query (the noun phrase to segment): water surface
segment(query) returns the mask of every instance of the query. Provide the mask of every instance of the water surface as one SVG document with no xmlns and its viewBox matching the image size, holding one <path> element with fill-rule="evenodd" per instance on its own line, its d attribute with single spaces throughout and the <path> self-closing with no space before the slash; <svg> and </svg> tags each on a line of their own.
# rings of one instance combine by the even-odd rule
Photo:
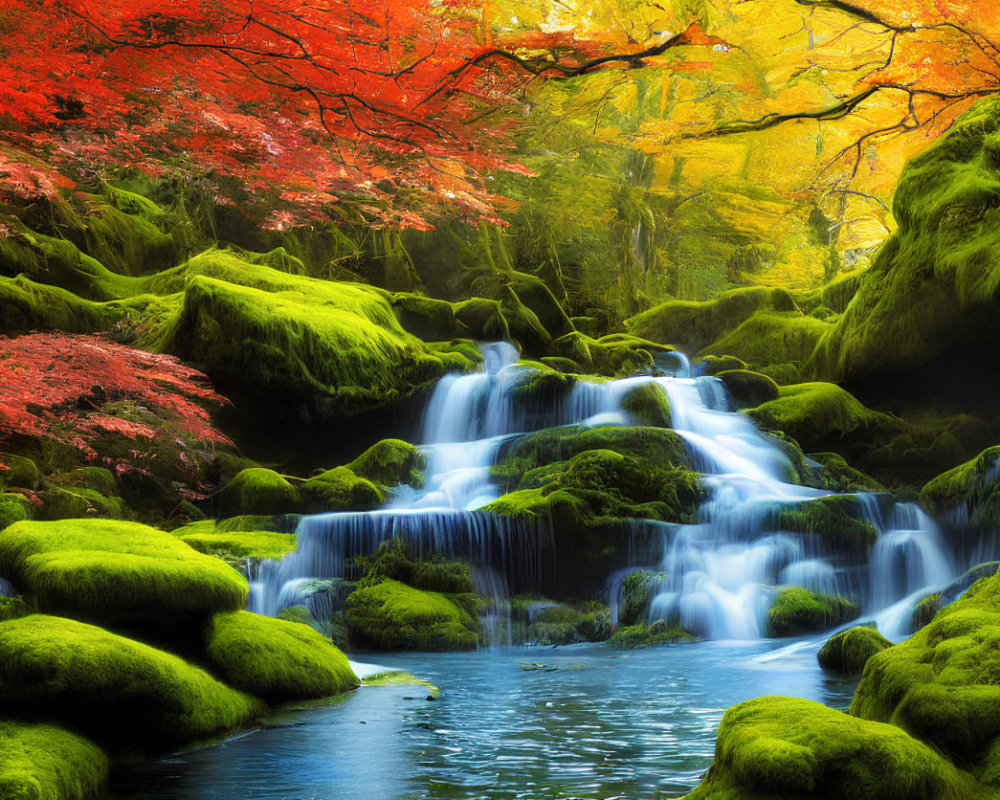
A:
<svg viewBox="0 0 1000 800">
<path fill-rule="evenodd" d="M 683 643 L 636 651 L 616 651 L 600 645 L 498 649 L 462 654 L 402 654 L 378 657 L 379 663 L 415 674 L 441 688 L 433 702 L 423 686 L 363 687 L 330 705 L 276 715 L 274 726 L 254 730 L 215 746 L 180 754 L 118 774 L 113 785 L 115 800 L 181 800 L 260 798 L 288 800 L 533 800 L 677 797 L 691 790 L 712 761 L 716 729 L 726 707 L 752 697 L 771 694 L 805 697 L 841 709 L 849 704 L 857 680 L 826 675 L 816 664 L 815 654 L 821 640 Z"/>
</svg>

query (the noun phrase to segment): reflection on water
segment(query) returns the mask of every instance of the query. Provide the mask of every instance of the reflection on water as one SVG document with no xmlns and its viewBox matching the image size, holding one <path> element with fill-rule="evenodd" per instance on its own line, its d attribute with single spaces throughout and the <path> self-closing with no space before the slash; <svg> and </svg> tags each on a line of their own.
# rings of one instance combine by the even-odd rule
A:
<svg viewBox="0 0 1000 800">
<path fill-rule="evenodd" d="M 380 663 L 408 671 L 440 687 L 441 697 L 431 702 L 424 687 L 363 687 L 335 704 L 281 715 L 276 724 L 209 748 L 185 753 L 118 774 L 113 795 L 116 800 L 180 800 L 259 798 L 290 800 L 535 800 L 677 797 L 692 789 L 711 762 L 717 726 L 726 707 L 745 699 L 768 694 L 800 696 L 841 708 L 848 706 L 857 681 L 828 675 L 818 668 L 814 657 L 821 640 L 735 642 L 709 642 L 621 652 L 600 645 L 492 650 L 468 654 L 403 654 L 379 657 Z"/>
</svg>

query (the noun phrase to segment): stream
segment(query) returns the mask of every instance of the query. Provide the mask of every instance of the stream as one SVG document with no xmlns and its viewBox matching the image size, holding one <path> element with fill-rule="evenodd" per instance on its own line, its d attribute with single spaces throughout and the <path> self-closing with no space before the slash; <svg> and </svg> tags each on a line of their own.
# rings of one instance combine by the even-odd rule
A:
<svg viewBox="0 0 1000 800">
<path fill-rule="evenodd" d="M 364 686 L 328 705 L 280 714 L 267 726 L 208 748 L 186 752 L 118 774 L 113 786 L 113 800 L 207 800 L 253 798 L 280 800 L 564 800 L 571 798 L 647 800 L 681 796 L 694 788 L 712 761 L 716 729 L 727 706 L 765 694 L 801 696 L 844 709 L 849 703 L 858 679 L 827 674 L 817 666 L 815 654 L 824 637 L 684 644 L 621 652 L 600 644 L 548 648 L 532 647 L 498 648 L 463 654 L 396 654 L 377 657 L 380 665 L 405 670 L 441 688 L 439 699 L 428 702 L 424 686 Z"/>
</svg>

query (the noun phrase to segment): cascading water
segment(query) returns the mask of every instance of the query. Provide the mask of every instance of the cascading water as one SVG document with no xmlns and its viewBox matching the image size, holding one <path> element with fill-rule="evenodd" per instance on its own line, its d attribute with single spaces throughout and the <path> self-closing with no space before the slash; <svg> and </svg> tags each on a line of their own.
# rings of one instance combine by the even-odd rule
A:
<svg viewBox="0 0 1000 800">
<path fill-rule="evenodd" d="M 578 382 L 563 400 L 550 408 L 528 407 L 519 391 L 535 374 L 509 343 L 483 346 L 485 368 L 478 373 L 446 376 L 436 386 L 425 413 L 422 449 L 428 457 L 424 489 L 401 488 L 387 507 L 375 512 L 323 514 L 304 518 L 298 527 L 298 551 L 279 562 L 264 562 L 252 587 L 252 609 L 271 616 L 285 607 L 306 601 L 312 578 L 341 578 L 354 557 L 372 552 L 383 542 L 400 537 L 421 555 L 436 553 L 468 559 L 473 566 L 477 592 L 504 599 L 515 575 L 519 586 L 537 585 L 548 527 L 477 511 L 498 497 L 499 488 L 490 481 L 490 471 L 505 441 L 539 429 L 561 425 L 625 425 L 633 422 L 622 406 L 623 398 L 643 383 L 656 382 L 669 396 L 673 428 L 685 441 L 693 467 L 702 474 L 708 495 L 693 526 L 635 522 L 631 525 L 642 536 L 662 544 L 657 570 L 663 575 L 650 609 L 650 621 L 662 619 L 710 639 L 755 639 L 761 636 L 775 585 L 799 585 L 817 592 L 850 594 L 863 601 L 868 613 L 885 612 L 878 618 L 888 636 L 904 633 L 905 613 L 884 610 L 904 606 L 905 597 L 947 581 L 955 572 L 928 518 L 914 506 L 885 503 L 886 496 L 857 494 L 857 508 L 880 534 L 871 564 L 846 564 L 823 548 L 817 537 L 776 530 L 766 523 L 781 509 L 832 494 L 792 483 L 793 467 L 782 449 L 758 431 L 748 417 L 731 411 L 724 383 L 713 377 L 692 378 L 687 360 L 679 353 L 664 354 L 656 366 L 671 376 L 644 376 L 601 382 Z M 485 622 L 496 631 L 503 626 L 495 603 Z M 621 575 L 612 587 L 612 609 L 621 583 Z"/>
</svg>

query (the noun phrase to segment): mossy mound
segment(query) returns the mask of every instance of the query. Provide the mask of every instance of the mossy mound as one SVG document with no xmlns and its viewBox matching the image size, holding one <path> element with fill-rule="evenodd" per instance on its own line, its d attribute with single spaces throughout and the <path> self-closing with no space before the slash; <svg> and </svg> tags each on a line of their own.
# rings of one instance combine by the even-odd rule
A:
<svg viewBox="0 0 1000 800">
<path fill-rule="evenodd" d="M 819 594 L 800 587 L 788 587 L 781 590 L 770 607 L 767 617 L 767 636 L 789 636 L 825 630 L 857 617 L 860 610 L 858 604 L 839 596 Z"/>
<path fill-rule="evenodd" d="M 920 495 L 921 504 L 931 513 L 937 516 L 949 515 L 951 522 L 962 526 L 966 525 L 976 528 L 994 528 L 1000 521 L 1000 447 L 990 447 L 975 458 L 935 477 L 924 486 Z"/>
<path fill-rule="evenodd" d="M 777 400 L 779 396 L 779 387 L 772 378 L 754 371 L 742 369 L 721 370 L 716 374 L 719 379 L 723 381 L 736 408 L 740 409 L 756 407 L 773 400 Z"/>
<path fill-rule="evenodd" d="M 768 402 L 746 412 L 759 424 L 765 427 L 778 429 L 793 437 L 807 451 L 841 450 L 852 445 L 869 447 L 876 441 L 886 441 L 903 431 L 903 423 L 894 417 L 868 409 L 850 393 L 835 384 L 816 382 L 779 387 L 779 398 Z"/>
<path fill-rule="evenodd" d="M 0 532 L 0 573 L 25 593 L 36 597 L 42 609 L 102 621 L 143 620 L 153 622 L 242 608 L 248 593 L 247 583 L 237 572 L 218 560 L 201 554 L 167 533 L 136 523 L 91 519 L 50 522 L 20 521 Z"/>
<path fill-rule="evenodd" d="M 477 647 L 479 640 L 479 625 L 474 613 L 474 602 L 470 604 L 467 597 L 417 589 L 392 579 L 384 579 L 376 583 L 358 589 L 349 596 L 346 606 L 346 619 L 351 641 L 360 646 L 380 650 L 471 650 Z"/>
<path fill-rule="evenodd" d="M 365 511 L 377 508 L 384 503 L 388 495 L 384 488 L 365 478 L 359 476 L 348 467 L 342 466 L 320 472 L 302 483 L 301 492 L 307 506 L 311 511 Z"/>
<path fill-rule="evenodd" d="M 25 496 L 17 493 L 2 493 L 0 496 L 0 531 L 13 523 L 29 519 L 31 512 L 31 505 Z"/>
<path fill-rule="evenodd" d="M 933 620 L 907 640 L 873 656 L 868 663 L 850 709 L 855 716 L 892 723 L 941 750 L 960 766 L 989 781 L 994 788 L 1000 788 L 997 753 L 993 744 L 1000 735 L 1000 621 L 1000 575 L 978 580 L 959 600 L 937 612 Z"/>
<path fill-rule="evenodd" d="M 184 527 L 190 531 L 182 534 L 178 538 L 199 552 L 228 560 L 232 558 L 245 559 L 279 559 L 296 550 L 296 535 L 269 531 L 219 531 L 214 521 L 208 521 L 200 530 L 191 530 L 200 523 Z"/>
<path fill-rule="evenodd" d="M 325 421 L 392 403 L 452 369 L 471 369 L 472 363 L 458 351 L 433 349 L 402 328 L 385 293 L 372 287 L 297 276 L 251 263 L 229 251 L 209 251 L 190 260 L 173 275 L 159 277 L 155 288 L 162 293 L 181 292 L 163 307 L 152 309 L 152 328 L 143 340 L 146 345 L 175 354 L 200 365 L 222 389 L 237 396 L 242 410 L 256 413 L 271 423 Z"/>
<path fill-rule="evenodd" d="M 772 512 L 765 523 L 772 530 L 816 535 L 822 540 L 824 551 L 835 553 L 856 562 L 866 562 L 878 537 L 878 530 L 866 515 L 866 503 L 856 495 L 832 495 L 798 503 L 785 505 Z M 889 511 L 893 502 L 891 495 L 868 496 L 869 508 L 873 506 L 880 512 Z"/>
<path fill-rule="evenodd" d="M 981 386 L 997 384 L 995 364 L 981 355 L 993 351 L 1000 329 L 996 309 L 1000 291 L 1000 164 L 996 157 L 1000 125 L 1000 101 L 992 97 L 980 101 L 903 170 L 895 191 L 893 213 L 900 226 L 860 277 L 856 294 L 837 324 L 819 344 L 812 367 L 815 373 L 831 379 L 901 384 L 902 376 L 913 376 L 905 385 L 906 391 L 935 393 L 951 389 L 928 377 L 927 366 L 930 361 L 956 375 L 968 368 Z M 967 396 L 966 387 L 956 386 L 953 390 Z"/>
<path fill-rule="evenodd" d="M 89 333 L 109 329 L 120 317 L 122 313 L 108 305 L 84 299 L 68 290 L 35 282 L 21 275 L 11 278 L 0 275 L 0 334 L 14 334 L 40 330 L 59 330 L 75 333 Z"/>
<path fill-rule="evenodd" d="M 674 347 L 657 343 L 648 339 L 626 334 L 610 334 L 596 339 L 579 332 L 573 332 L 557 338 L 552 345 L 552 352 L 558 357 L 572 360 L 589 373 L 612 377 L 623 377 L 638 373 L 648 374 L 657 371 L 657 358 L 670 358 L 675 351 Z"/>
<path fill-rule="evenodd" d="M 953 602 L 975 583 L 982 578 L 986 578 L 994 576 L 1000 567 L 1000 561 L 985 562 L 970 569 L 960 576 L 950 582 L 940 590 L 921 599 L 914 607 L 911 614 L 910 627 L 911 632 L 918 630 L 930 622 L 940 609 Z"/>
<path fill-rule="evenodd" d="M 644 623 L 621 627 L 608 639 L 608 646 L 617 649 L 638 649 L 663 644 L 697 641 L 697 637 L 683 629 L 678 625 L 668 626 L 666 622 L 661 619 L 650 624 Z"/>
<path fill-rule="evenodd" d="M 781 313 L 770 311 L 760 311 L 752 315 L 734 329 L 702 349 L 699 354 L 725 354 L 734 356 L 746 362 L 751 368 L 769 375 L 781 382 L 792 382 L 803 378 L 805 365 L 821 338 L 831 328 L 827 322 L 797 312 Z"/>
<path fill-rule="evenodd" d="M 565 645 L 582 642 L 597 642 L 606 640 L 612 633 L 609 607 L 598 601 L 570 602 L 562 603 L 539 601 L 533 598 L 516 598 L 511 601 L 511 619 L 514 630 L 514 644 L 526 642 L 540 645 L 551 646 Z M 523 637 L 517 635 L 523 629 Z"/>
<path fill-rule="evenodd" d="M 387 439 L 379 442 L 369 448 L 346 466 L 356 475 L 385 487 L 392 487 L 402 484 L 406 484 L 418 489 L 423 487 L 424 476 L 423 471 L 426 466 L 426 458 L 414 445 L 398 439 Z"/>
<path fill-rule="evenodd" d="M 32 615 L 0 623 L 0 701 L 6 709 L 26 716 L 64 721 L 103 742 L 115 742 L 131 748 L 192 740 L 244 725 L 265 709 L 261 702 L 221 684 L 207 673 L 176 656 L 81 622 L 51 616 Z"/>
<path fill-rule="evenodd" d="M 818 463 L 822 468 L 809 485 L 819 488 L 839 492 L 849 493 L 858 492 L 881 493 L 886 491 L 885 487 L 872 477 L 853 467 L 839 454 L 830 452 L 809 453 L 809 458 Z"/>
<path fill-rule="evenodd" d="M 39 469 L 33 460 L 24 456 L 10 453 L 4 453 L 0 461 L 7 469 L 0 469 L 0 487 L 13 487 L 31 490 L 35 490 L 40 486 L 42 477 Z"/>
<path fill-rule="evenodd" d="M 723 355 L 719 356 L 710 354 L 705 356 L 700 360 L 695 368 L 695 374 L 706 376 L 714 376 L 723 371 L 734 370 L 747 370 L 748 366 L 746 362 L 734 356 L 728 355 Z"/>
<path fill-rule="evenodd" d="M 358 683 L 345 655 L 328 640 L 307 625 L 265 617 L 243 611 L 215 614 L 205 628 L 205 652 L 213 667 L 229 685 L 272 702 L 312 699 L 338 694 L 356 687 Z"/>
<path fill-rule="evenodd" d="M 780 697 L 761 697 L 729 708 L 720 724 L 714 760 L 701 785 L 685 800 L 799 800 L 803 798 L 856 798 L 860 800 L 957 800 L 976 796 L 971 777 L 962 773 L 931 748 L 894 726 L 859 719 L 808 700 Z"/>
<path fill-rule="evenodd" d="M 472 568 L 465 562 L 447 560 L 437 554 L 430 559 L 420 559 L 398 538 L 384 543 L 371 555 L 358 559 L 359 565 L 364 571 L 364 582 L 373 583 L 386 578 L 399 581 L 417 589 L 454 595 L 468 595 L 473 592 Z M 468 600 L 463 600 L 463 605 L 469 605 Z"/>
<path fill-rule="evenodd" d="M 881 635 L 876 628 L 857 626 L 836 634 L 826 641 L 817 654 L 818 663 L 825 669 L 840 673 L 860 675 L 870 657 L 892 646 L 892 642 Z"/>
<path fill-rule="evenodd" d="M 671 428 L 670 404 L 665 389 L 655 382 L 649 381 L 641 384 L 627 393 L 621 400 L 621 407 L 629 413 L 636 425 L 641 426 Z"/>
<path fill-rule="evenodd" d="M 109 759 L 95 744 L 82 737 L 51 725 L 22 723 L 9 720 L 0 720 L 0 796 L 9 800 L 83 800 L 97 796 L 106 781 L 109 771 Z"/>
<path fill-rule="evenodd" d="M 752 287 L 724 292 L 709 301 L 670 300 L 627 320 L 626 327 L 633 334 L 655 341 L 669 343 L 691 353 L 700 351 L 732 331 L 756 312 L 765 310 L 783 312 L 796 311 L 795 302 L 786 290 L 761 287 Z"/>
<path fill-rule="evenodd" d="M 221 489 L 218 495 L 220 509 L 222 516 L 253 515 L 272 515 L 290 513 L 301 510 L 302 502 L 299 491 L 283 476 L 272 470 L 257 467 L 242 470 Z"/>
</svg>

